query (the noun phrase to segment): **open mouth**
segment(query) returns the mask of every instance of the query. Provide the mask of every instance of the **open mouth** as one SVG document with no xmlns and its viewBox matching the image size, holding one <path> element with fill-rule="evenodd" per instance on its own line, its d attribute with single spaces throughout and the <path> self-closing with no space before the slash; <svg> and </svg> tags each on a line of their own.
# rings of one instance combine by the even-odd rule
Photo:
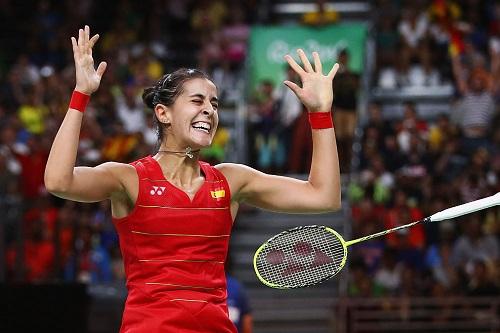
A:
<svg viewBox="0 0 500 333">
<path fill-rule="evenodd" d="M 192 125 L 193 128 L 197 130 L 201 131 L 208 134 L 209 133 L 210 133 L 211 128 L 211 124 L 207 123 L 208 122 L 204 122 L 198 121 L 200 122 L 194 122 Z"/>
</svg>

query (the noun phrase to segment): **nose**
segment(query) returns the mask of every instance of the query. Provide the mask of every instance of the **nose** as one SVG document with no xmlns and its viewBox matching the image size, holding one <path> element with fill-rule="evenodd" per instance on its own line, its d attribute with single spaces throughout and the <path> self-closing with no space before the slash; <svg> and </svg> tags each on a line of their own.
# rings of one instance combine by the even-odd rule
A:
<svg viewBox="0 0 500 333">
<path fill-rule="evenodd" d="M 203 114 L 207 116 L 212 116 L 214 114 L 215 110 L 212 104 L 210 103 L 206 103 L 203 108 L 202 111 Z"/>
</svg>

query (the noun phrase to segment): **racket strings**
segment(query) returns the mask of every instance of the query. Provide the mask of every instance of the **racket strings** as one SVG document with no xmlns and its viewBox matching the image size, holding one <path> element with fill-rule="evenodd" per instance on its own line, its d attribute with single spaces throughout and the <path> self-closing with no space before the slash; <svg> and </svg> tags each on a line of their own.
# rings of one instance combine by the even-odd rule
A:
<svg viewBox="0 0 500 333">
<path fill-rule="evenodd" d="M 272 239 L 265 245 L 256 258 L 256 267 L 262 279 L 275 287 L 288 288 L 297 288 L 315 284 L 323 281 L 339 272 L 343 265 L 343 260 L 346 254 L 341 240 L 334 234 L 322 227 L 313 226 L 315 227 L 304 227 L 290 230 L 278 235 Z"/>
</svg>

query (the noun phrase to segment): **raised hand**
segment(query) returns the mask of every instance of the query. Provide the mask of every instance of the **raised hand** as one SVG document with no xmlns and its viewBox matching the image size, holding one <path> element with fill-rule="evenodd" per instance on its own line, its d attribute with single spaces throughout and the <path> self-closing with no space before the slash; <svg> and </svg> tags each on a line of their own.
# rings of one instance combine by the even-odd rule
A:
<svg viewBox="0 0 500 333">
<path fill-rule="evenodd" d="M 333 89 L 332 85 L 333 79 L 339 67 L 340 66 L 336 63 L 327 75 L 323 75 L 322 68 L 322 64 L 318 53 L 314 52 L 312 53 L 314 61 L 314 70 L 303 50 L 299 49 L 297 52 L 302 62 L 303 66 L 302 68 L 290 55 L 286 55 L 285 59 L 291 67 L 299 76 L 302 83 L 302 88 L 290 81 L 287 80 L 283 83 L 288 86 L 297 96 L 307 109 L 311 112 L 330 112 L 333 100 Z"/>
<path fill-rule="evenodd" d="M 71 40 L 73 48 L 76 74 L 76 85 L 75 90 L 85 94 L 90 95 L 98 89 L 102 76 L 104 73 L 107 65 L 105 62 L 101 62 L 96 70 L 94 67 L 94 61 L 92 55 L 92 48 L 100 36 L 97 34 L 90 38 L 90 31 L 89 26 L 86 25 L 84 29 L 79 29 L 78 42 L 75 37 L 71 37 Z"/>
</svg>

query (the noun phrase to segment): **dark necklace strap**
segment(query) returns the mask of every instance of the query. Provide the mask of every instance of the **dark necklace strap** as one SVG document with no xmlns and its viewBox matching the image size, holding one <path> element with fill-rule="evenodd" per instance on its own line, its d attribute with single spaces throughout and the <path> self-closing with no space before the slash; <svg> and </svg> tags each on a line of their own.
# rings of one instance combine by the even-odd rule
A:
<svg viewBox="0 0 500 333">
<path fill-rule="evenodd" d="M 193 159 L 194 155 L 193 153 L 196 153 L 200 151 L 199 149 L 197 150 L 192 150 L 192 148 L 190 147 L 188 147 L 184 150 L 186 151 L 176 151 L 162 150 L 158 150 L 158 152 L 174 154 L 181 154 L 186 156 Z"/>
</svg>

